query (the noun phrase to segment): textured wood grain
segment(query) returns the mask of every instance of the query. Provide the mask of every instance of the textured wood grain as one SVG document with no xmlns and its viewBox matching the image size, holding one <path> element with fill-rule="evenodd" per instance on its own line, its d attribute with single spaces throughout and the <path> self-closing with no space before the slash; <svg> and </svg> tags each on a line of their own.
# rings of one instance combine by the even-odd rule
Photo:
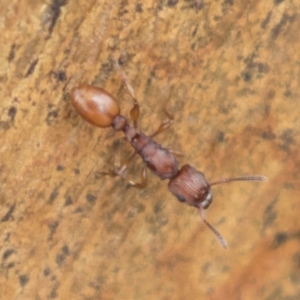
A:
<svg viewBox="0 0 300 300">
<path fill-rule="evenodd" d="M 300 299 L 300 190 L 299 186 L 300 106 L 299 4 L 295 1 L 205 1 L 199 12 L 195 7 L 195 1 L 105 1 L 65 1 L 8 1 L 0 0 L 0 100 L 0 171 L 1 266 L 0 281 L 1 299 L 210 299 Z M 197 211 L 178 202 L 167 190 L 167 183 L 150 174 L 148 186 L 145 190 L 130 189 L 122 179 L 97 177 L 97 171 L 106 169 L 115 161 L 121 161 L 132 151 L 120 134 L 110 129 L 99 129 L 84 123 L 69 102 L 69 90 L 78 83 L 91 83 L 104 88 L 117 98 L 123 113 L 127 115 L 132 103 L 113 64 L 112 51 L 121 59 L 123 70 L 131 80 L 141 105 L 140 127 L 150 134 L 165 117 L 163 111 L 166 107 L 176 117 L 174 126 L 156 138 L 162 145 L 185 152 L 180 164 L 189 163 L 205 173 L 209 180 L 235 176 L 261 174 L 269 178 L 268 183 L 234 183 L 214 187 L 214 202 L 207 212 L 207 218 L 227 239 L 229 250 L 224 251 L 200 219 Z M 139 178 L 141 161 L 137 158 L 129 171 L 129 179 Z"/>
</svg>

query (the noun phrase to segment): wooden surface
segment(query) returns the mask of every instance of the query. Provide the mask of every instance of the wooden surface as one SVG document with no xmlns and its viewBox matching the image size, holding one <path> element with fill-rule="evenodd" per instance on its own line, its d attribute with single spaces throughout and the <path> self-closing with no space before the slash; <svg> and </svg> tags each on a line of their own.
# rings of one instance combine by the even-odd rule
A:
<svg viewBox="0 0 300 300">
<path fill-rule="evenodd" d="M 205 0 L 201 10 L 196 11 L 192 0 L 178 1 L 116 1 L 102 0 L 10 1 L 0 0 L 1 49 L 0 54 L 0 132 L 1 266 L 0 281 L 1 299 L 210 299 L 269 299 L 300 299 L 300 190 L 299 185 L 300 147 L 300 53 L 300 4 L 296 1 L 217 1 Z M 208 180 L 245 175 L 267 175 L 267 183 L 233 183 L 214 187 L 214 201 L 207 213 L 207 218 L 227 239 L 230 248 L 224 252 L 213 235 L 201 221 L 196 210 L 178 202 L 167 189 L 167 183 L 150 174 L 147 188 L 143 190 L 131 189 L 122 179 L 96 176 L 98 171 L 105 170 L 115 161 L 121 161 L 132 151 L 120 134 L 110 129 L 99 129 L 84 123 L 70 104 L 69 91 L 77 83 L 91 83 L 104 88 L 117 98 L 123 113 L 127 116 L 132 103 L 112 62 L 112 50 L 121 60 L 123 70 L 130 79 L 141 105 L 140 127 L 150 134 L 165 117 L 163 112 L 166 107 L 175 117 L 175 125 L 156 139 L 163 145 L 185 153 L 180 164 L 189 163 L 205 173 Z M 138 179 L 142 165 L 138 157 L 130 168 L 129 179 Z"/>
</svg>

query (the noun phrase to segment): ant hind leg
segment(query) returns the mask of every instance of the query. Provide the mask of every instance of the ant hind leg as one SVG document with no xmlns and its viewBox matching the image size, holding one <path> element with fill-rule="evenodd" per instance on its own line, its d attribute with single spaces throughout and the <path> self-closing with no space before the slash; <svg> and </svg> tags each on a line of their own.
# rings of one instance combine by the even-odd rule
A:
<svg viewBox="0 0 300 300">
<path fill-rule="evenodd" d="M 126 75 L 122 70 L 119 64 L 117 59 L 114 58 L 115 64 L 118 70 L 121 75 L 123 81 L 126 86 L 128 92 L 132 98 L 133 100 L 133 107 L 130 111 L 130 116 L 133 122 L 135 128 L 137 128 L 137 121 L 139 117 L 140 111 L 138 102 L 136 98 L 135 92 L 132 86 L 129 81 L 128 77 Z"/>
</svg>

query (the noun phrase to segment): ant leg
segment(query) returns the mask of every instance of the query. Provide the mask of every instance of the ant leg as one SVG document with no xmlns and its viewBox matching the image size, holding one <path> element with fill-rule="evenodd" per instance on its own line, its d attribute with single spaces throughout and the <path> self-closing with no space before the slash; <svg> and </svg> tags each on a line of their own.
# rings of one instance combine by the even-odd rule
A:
<svg viewBox="0 0 300 300">
<path fill-rule="evenodd" d="M 115 62 L 115 64 L 122 77 L 122 79 L 124 83 L 126 86 L 128 92 L 132 98 L 133 100 L 133 107 L 130 111 L 130 116 L 133 122 L 135 128 L 137 128 L 137 121 L 140 113 L 139 106 L 138 102 L 136 98 L 134 89 L 133 88 L 129 82 L 129 79 L 121 69 L 121 68 L 117 60 L 117 59 L 114 58 Z"/>
<path fill-rule="evenodd" d="M 119 168 L 112 168 L 110 171 L 106 172 L 98 172 L 102 175 L 107 175 L 113 177 L 119 176 L 125 179 L 126 179 L 123 173 L 126 169 L 129 163 L 130 163 L 129 159 L 131 158 L 132 159 L 136 153 L 136 152 L 126 161 L 127 162 L 129 161 L 126 166 L 126 164 L 125 164 Z M 142 189 L 146 187 L 147 183 L 147 165 L 144 165 L 143 170 L 142 168 L 141 178 L 140 182 L 127 181 L 129 185 L 130 185 L 139 189 Z"/>
<path fill-rule="evenodd" d="M 125 178 L 125 177 L 124 173 L 135 156 L 137 154 L 135 150 L 123 163 L 121 166 L 118 166 L 114 165 L 109 171 L 105 172 L 101 171 L 102 172 L 97 172 L 99 176 L 100 175 L 107 175 L 111 177 L 114 177 L 119 176 Z"/>
<path fill-rule="evenodd" d="M 145 188 L 147 184 L 147 165 L 144 165 L 141 173 L 141 180 L 140 182 L 136 182 L 130 181 L 128 182 L 131 186 L 141 189 Z"/>
<path fill-rule="evenodd" d="M 185 154 L 183 152 L 171 149 L 168 149 L 170 153 L 174 155 L 175 156 L 179 157 L 183 157 Z"/>
<path fill-rule="evenodd" d="M 167 115 L 168 120 L 160 124 L 160 125 L 156 131 L 152 134 L 149 136 L 153 138 L 154 137 L 160 133 L 164 131 L 170 127 L 173 123 L 174 121 L 174 117 L 169 113 L 165 110 L 165 114 Z"/>
<path fill-rule="evenodd" d="M 194 6 L 196 13 L 201 9 L 202 9 L 203 5 L 203 0 L 194 0 Z"/>
<path fill-rule="evenodd" d="M 153 138 L 155 136 L 169 128 L 173 123 L 174 122 L 174 118 L 173 115 L 172 115 L 165 110 L 165 112 L 168 118 L 168 120 L 160 124 L 160 125 L 156 131 L 152 134 L 149 136 Z M 168 149 L 172 154 L 179 157 L 183 157 L 184 155 L 184 153 L 183 152 L 171 149 Z"/>
</svg>

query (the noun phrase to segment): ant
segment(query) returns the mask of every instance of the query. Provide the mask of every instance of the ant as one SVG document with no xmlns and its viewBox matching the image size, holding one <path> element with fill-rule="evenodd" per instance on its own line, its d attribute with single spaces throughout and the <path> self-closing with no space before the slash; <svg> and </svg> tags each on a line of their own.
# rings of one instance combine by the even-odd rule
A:
<svg viewBox="0 0 300 300">
<path fill-rule="evenodd" d="M 129 181 L 130 185 L 140 188 L 145 188 L 147 181 L 147 167 L 162 180 L 169 179 L 168 187 L 171 192 L 179 201 L 198 208 L 203 221 L 211 230 L 215 234 L 223 248 L 227 248 L 227 242 L 222 236 L 206 219 L 203 211 L 208 208 L 213 201 L 211 186 L 223 183 L 235 181 L 266 181 L 266 177 L 262 176 L 249 176 L 217 180 L 209 183 L 202 172 L 197 171 L 195 168 L 188 164 L 183 165 L 179 170 L 179 165 L 175 157 L 176 152 L 165 148 L 153 140 L 155 136 L 169 128 L 173 122 L 173 116 L 166 112 L 168 120 L 162 123 L 153 134 L 147 135 L 138 128 L 137 121 L 139 117 L 139 105 L 135 95 L 135 92 L 128 79 L 121 69 L 117 60 L 115 60 L 115 64 L 120 74 L 129 94 L 133 101 L 133 107 L 130 111 L 130 115 L 133 125 L 128 124 L 127 118 L 120 114 L 120 108 L 113 96 L 103 89 L 90 85 L 83 84 L 73 88 L 71 91 L 71 99 L 74 106 L 83 119 L 96 126 L 103 128 L 112 126 L 114 130 L 124 132 L 125 136 L 134 149 L 132 153 L 120 168 L 115 167 L 108 172 L 100 172 L 105 175 L 125 177 L 122 175 L 136 154 L 140 155 L 144 163 L 141 176 L 141 181 L 136 183 Z"/>
</svg>

